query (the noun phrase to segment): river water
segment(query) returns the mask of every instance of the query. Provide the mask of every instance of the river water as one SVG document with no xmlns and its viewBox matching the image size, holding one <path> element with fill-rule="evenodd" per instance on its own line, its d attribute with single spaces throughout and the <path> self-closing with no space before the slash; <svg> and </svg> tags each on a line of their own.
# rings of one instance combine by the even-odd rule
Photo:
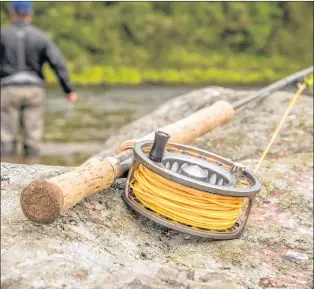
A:
<svg viewBox="0 0 314 289">
<path fill-rule="evenodd" d="M 158 105 L 171 98 L 181 95 L 198 88 L 198 87 L 142 85 L 144 86 L 124 87 L 98 87 L 78 88 L 77 91 L 79 98 L 78 102 L 73 106 L 67 104 L 59 87 L 49 87 L 47 90 L 47 95 L 45 103 L 45 127 L 42 142 L 42 155 L 41 163 L 55 165 L 77 165 L 86 159 L 91 155 L 102 150 L 102 144 L 108 137 L 116 132 L 120 127 L 146 114 L 155 109 Z M 20 158 L 18 162 L 24 162 Z"/>
<path fill-rule="evenodd" d="M 187 93 L 201 87 L 181 86 L 141 85 L 142 86 L 124 87 L 98 87 L 78 88 L 77 91 L 79 98 L 78 102 L 73 106 L 67 104 L 60 88 L 58 87 L 48 87 L 45 103 L 45 112 L 44 116 L 45 122 L 43 139 L 42 140 L 42 158 L 34 161 L 38 163 L 53 165 L 77 165 L 83 162 L 90 156 L 102 150 L 102 145 L 107 138 L 115 133 L 120 127 L 144 115 L 149 113 L 162 103 L 174 97 Z M 11 162 L 24 163 L 23 159 L 19 157 L 13 159 L 7 160 Z M 242 88 L 238 87 L 235 89 L 254 89 L 252 88 Z"/>
</svg>

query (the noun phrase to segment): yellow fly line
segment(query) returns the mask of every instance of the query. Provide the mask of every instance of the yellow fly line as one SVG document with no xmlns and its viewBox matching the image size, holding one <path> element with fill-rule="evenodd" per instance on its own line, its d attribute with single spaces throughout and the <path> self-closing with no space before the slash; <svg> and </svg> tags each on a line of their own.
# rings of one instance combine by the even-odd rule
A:
<svg viewBox="0 0 314 289">
<path fill-rule="evenodd" d="M 245 202 L 243 198 L 237 197 L 222 196 L 205 192 L 176 183 L 157 174 L 147 168 L 141 164 L 135 173 L 131 186 L 136 197 L 144 205 L 148 208 L 157 213 L 174 221 L 198 228 L 213 230 L 225 230 L 233 227 L 241 215 Z"/>
<path fill-rule="evenodd" d="M 304 82 L 299 88 L 296 93 L 291 100 L 287 109 L 284 114 L 271 139 L 266 147 L 263 152 L 263 153 L 256 166 L 253 173 L 255 174 L 260 167 L 262 163 L 270 149 L 274 141 L 279 133 L 289 114 L 293 108 L 296 103 L 296 102 L 300 96 L 307 86 L 309 86 L 307 82 Z"/>
</svg>

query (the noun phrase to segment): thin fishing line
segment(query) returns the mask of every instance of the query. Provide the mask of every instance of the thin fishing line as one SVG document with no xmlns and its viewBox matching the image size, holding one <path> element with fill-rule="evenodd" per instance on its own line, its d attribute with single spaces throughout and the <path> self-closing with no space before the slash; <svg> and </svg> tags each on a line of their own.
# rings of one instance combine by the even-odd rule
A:
<svg viewBox="0 0 314 289">
<path fill-rule="evenodd" d="M 296 93 L 291 100 L 288 107 L 285 112 L 280 122 L 272 136 L 272 137 L 268 144 L 264 150 L 262 155 L 259 160 L 255 168 L 253 173 L 255 174 L 260 167 L 270 149 L 274 141 L 279 133 L 289 114 L 293 108 L 295 106 L 296 102 L 304 90 L 307 86 L 304 82 L 299 88 Z"/>
</svg>

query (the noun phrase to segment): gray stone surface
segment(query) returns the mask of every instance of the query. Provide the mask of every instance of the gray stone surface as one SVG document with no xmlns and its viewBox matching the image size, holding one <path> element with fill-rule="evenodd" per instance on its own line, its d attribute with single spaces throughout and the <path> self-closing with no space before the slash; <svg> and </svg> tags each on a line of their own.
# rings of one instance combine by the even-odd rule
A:
<svg viewBox="0 0 314 289">
<path fill-rule="evenodd" d="M 245 232 L 240 239 L 228 241 L 213 241 L 191 236 L 161 227 L 132 211 L 125 204 L 121 196 L 125 184 L 125 180 L 118 180 L 111 189 L 94 195 L 81 202 L 50 225 L 37 225 L 25 219 L 18 204 L 22 188 L 34 179 L 45 178 L 65 172 L 71 168 L 36 165 L 30 166 L 1 163 L 1 288 L 130 288 L 134 289 L 189 288 L 312 288 L 313 248 L 313 97 L 302 96 L 294 109 L 261 169 L 257 173 L 264 185 L 255 203 Z M 291 93 L 277 92 L 260 104 L 255 103 L 238 113 L 234 121 L 197 140 L 194 145 L 242 162 L 252 169 L 286 108 Z M 165 104 L 150 116 L 145 117 L 121 130 L 107 142 L 104 153 L 112 151 L 111 146 L 117 145 L 123 140 L 145 134 L 158 125 L 173 121 L 212 102 L 211 94 L 226 99 L 241 97 L 246 93 L 216 88 L 184 96 Z"/>
</svg>

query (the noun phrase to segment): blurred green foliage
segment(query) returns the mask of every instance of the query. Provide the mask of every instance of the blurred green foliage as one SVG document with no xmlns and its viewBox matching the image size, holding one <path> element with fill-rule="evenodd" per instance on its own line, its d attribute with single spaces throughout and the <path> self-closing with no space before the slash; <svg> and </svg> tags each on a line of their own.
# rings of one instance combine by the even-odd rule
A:
<svg viewBox="0 0 314 289">
<path fill-rule="evenodd" d="M 313 2 L 90 2 L 47 2 L 34 2 L 34 25 L 48 32 L 60 49 L 68 63 L 73 82 L 80 84 L 137 84 L 145 82 L 153 83 L 204 84 L 258 84 L 267 83 L 309 66 L 313 63 Z M 1 25 L 9 24 L 8 3 L 1 2 Z M 51 71 L 47 70 L 47 77 L 50 82 L 56 81 Z"/>
</svg>

